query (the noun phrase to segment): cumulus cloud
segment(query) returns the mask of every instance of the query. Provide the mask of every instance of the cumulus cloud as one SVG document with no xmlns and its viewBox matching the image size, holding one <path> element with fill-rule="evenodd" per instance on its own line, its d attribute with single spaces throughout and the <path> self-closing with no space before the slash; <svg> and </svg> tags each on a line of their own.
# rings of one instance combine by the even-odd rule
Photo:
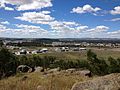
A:
<svg viewBox="0 0 120 90">
<path fill-rule="evenodd" d="M 107 34 L 113 35 L 120 34 L 120 30 L 116 30 L 118 31 L 107 32 Z"/>
<path fill-rule="evenodd" d="M 14 10 L 14 8 L 8 7 L 5 5 L 5 1 L 3 0 L 1 0 L 0 3 L 0 8 L 4 8 L 5 10 L 12 11 Z"/>
<path fill-rule="evenodd" d="M 0 24 L 0 32 L 5 32 L 6 28 L 5 26 Z"/>
<path fill-rule="evenodd" d="M 75 22 L 70 22 L 64 21 L 62 22 L 64 25 L 73 26 L 78 26 L 79 24 Z"/>
<path fill-rule="evenodd" d="M 103 25 L 99 26 L 97 26 L 94 28 L 90 28 L 87 26 L 82 25 L 75 22 L 70 22 L 62 21 L 64 22 L 60 21 L 54 21 L 49 24 L 52 30 L 57 33 L 61 35 L 64 35 L 64 37 L 69 36 L 76 36 L 74 37 L 78 36 L 79 37 L 82 33 L 83 35 L 88 34 L 90 36 L 93 32 L 95 34 L 106 33 L 109 29 L 109 27 Z"/>
<path fill-rule="evenodd" d="M 32 2 L 30 3 L 25 4 L 21 5 L 18 7 L 17 8 L 18 11 L 22 10 L 26 10 L 39 9 L 47 7 L 51 7 L 52 5 L 51 0 L 32 0 Z"/>
<path fill-rule="evenodd" d="M 82 32 L 83 30 L 83 32 L 87 30 L 89 27 L 87 26 L 80 26 L 75 29 L 79 32 Z"/>
<path fill-rule="evenodd" d="M 97 36 L 101 37 L 101 35 L 105 35 L 105 37 L 109 29 L 109 27 L 103 25 L 97 26 L 94 28 L 90 28 L 87 26 L 82 25 L 78 24 L 77 27 L 75 24 L 71 26 L 72 25 L 65 25 L 64 22 L 57 21 L 53 21 L 55 22 L 50 23 L 51 29 L 54 31 L 51 33 L 56 33 L 54 34 L 59 36 L 60 34 L 60 37 L 75 37 L 73 38 L 77 37 L 75 38 L 80 37 L 97 37 Z M 72 22 L 68 22 L 66 23 L 70 23 Z"/>
<path fill-rule="evenodd" d="M 45 32 L 47 31 L 38 26 L 28 25 L 21 24 L 17 24 L 15 25 L 19 28 L 21 28 L 17 30 L 23 32 L 28 33 L 36 33 Z M 22 30 L 21 31 L 21 29 L 22 29 Z"/>
<path fill-rule="evenodd" d="M 4 25 L 0 24 L 0 36 L 6 36 L 6 38 L 9 34 L 10 37 L 45 37 L 43 36 L 47 37 L 48 31 L 38 26 L 30 25 L 19 24 L 15 24 L 15 26 L 14 27 L 16 26 L 18 28 L 13 28 L 9 28 Z"/>
<path fill-rule="evenodd" d="M 71 29 L 79 25 L 78 23 L 74 22 L 60 21 L 52 21 L 54 22 L 50 22 L 49 24 L 51 28 L 51 29 L 58 30 L 65 30 L 68 29 L 66 30 Z"/>
<path fill-rule="evenodd" d="M 11 24 L 7 21 L 2 21 L 4 22 L 0 22 L 2 24 L 8 25 Z"/>
<path fill-rule="evenodd" d="M 46 14 L 50 14 L 52 12 L 48 11 L 43 11 L 40 13 Z"/>
<path fill-rule="evenodd" d="M 2 0 L 6 3 L 7 3 L 15 5 L 20 5 L 25 4 L 32 3 L 32 0 Z"/>
<path fill-rule="evenodd" d="M 71 12 L 74 13 L 82 14 L 85 13 L 95 13 L 101 10 L 101 8 L 97 7 L 93 8 L 92 6 L 87 4 L 88 5 L 85 5 L 82 7 L 73 8 Z"/>
<path fill-rule="evenodd" d="M 10 7 L 5 7 L 4 9 L 9 11 L 13 11 L 15 9 Z"/>
<path fill-rule="evenodd" d="M 75 37 L 73 38 L 77 37 L 75 38 L 80 37 L 80 34 L 88 29 L 88 26 L 83 26 L 80 24 L 75 22 L 65 21 L 54 21 L 50 23 L 49 22 L 50 28 L 51 26 L 52 32 L 50 33 L 57 35 L 59 37 Z"/>
<path fill-rule="evenodd" d="M 94 28 L 90 28 L 87 26 L 83 26 L 79 24 L 78 24 L 75 22 L 59 21 L 54 21 L 50 23 L 49 24 L 51 28 L 51 30 L 46 30 L 42 28 L 39 26 L 30 25 L 24 24 L 26 25 L 22 24 L 13 24 L 17 27 L 15 28 L 7 28 L 4 23 L 3 26 L 1 23 L 0 26 L 0 33 L 1 37 L 3 34 L 3 36 L 10 35 L 12 37 L 40 37 L 38 38 L 43 37 L 55 37 L 53 38 L 58 37 L 56 38 L 61 37 L 63 38 L 67 37 L 65 38 L 71 37 L 76 38 L 74 37 L 78 38 L 76 37 L 82 37 L 83 35 L 83 37 L 87 36 L 85 37 L 101 36 L 100 33 L 102 33 L 102 35 L 106 34 L 110 36 L 111 35 L 115 35 L 119 32 L 118 31 L 110 32 L 108 32 L 109 27 L 101 25 L 102 26 L 97 26 Z"/>
<path fill-rule="evenodd" d="M 5 8 L 5 10 L 14 10 L 14 9 L 10 7 L 6 7 L 5 4 L 5 3 L 8 4 L 15 5 L 17 10 L 20 11 L 29 10 L 40 9 L 48 7 L 51 7 L 52 5 L 52 1 L 50 0 L 1 0 L 0 2 L 2 7 Z M 3 6 L 4 6 L 5 7 L 3 7 Z"/>
<path fill-rule="evenodd" d="M 23 20 L 21 21 L 27 21 L 32 23 L 41 24 L 47 24 L 55 19 L 49 15 L 47 15 L 51 12 L 47 11 L 44 11 L 40 12 L 26 12 L 21 15 L 23 16 L 15 17 L 15 19 Z"/>
<path fill-rule="evenodd" d="M 40 27 L 39 26 L 27 25 L 21 24 L 17 24 L 15 25 L 19 28 L 23 28 L 32 29 L 40 29 Z"/>
<path fill-rule="evenodd" d="M 112 9 L 110 12 L 112 15 L 119 15 L 120 13 L 120 6 L 116 6 L 113 11 Z"/>
<path fill-rule="evenodd" d="M 102 25 L 101 26 L 97 26 L 94 28 L 87 30 L 87 32 L 96 33 L 106 32 L 109 28 L 109 27 Z"/>
<path fill-rule="evenodd" d="M 120 30 L 116 30 L 116 31 L 107 32 L 107 35 L 110 37 L 116 38 L 120 38 Z"/>
<path fill-rule="evenodd" d="M 106 20 L 104 21 L 111 21 L 115 22 L 116 21 L 120 21 L 120 18 L 112 18 L 114 19 Z"/>
</svg>

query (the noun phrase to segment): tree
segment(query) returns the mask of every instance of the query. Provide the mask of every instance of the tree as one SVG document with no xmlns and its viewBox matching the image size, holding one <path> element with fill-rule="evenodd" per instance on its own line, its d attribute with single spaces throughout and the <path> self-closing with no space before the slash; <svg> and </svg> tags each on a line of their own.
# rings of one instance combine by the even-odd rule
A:
<svg viewBox="0 0 120 90">
<path fill-rule="evenodd" d="M 17 60 L 15 56 L 7 49 L 6 48 L 2 48 L 0 51 L 0 72 L 1 76 L 5 76 L 6 74 L 7 73 L 11 71 L 13 73 L 17 72 L 16 71 L 17 64 Z"/>
<path fill-rule="evenodd" d="M 85 69 L 89 67 L 87 66 L 89 66 L 87 61 L 85 60 L 77 60 L 77 68 L 85 68 Z"/>
<path fill-rule="evenodd" d="M 0 46 L 4 45 L 3 44 L 2 40 L 0 40 Z"/>
<path fill-rule="evenodd" d="M 102 75 L 104 75 L 108 73 L 108 69 L 107 71 L 108 67 L 108 66 L 105 60 L 103 59 L 98 59 L 96 54 L 90 50 L 87 52 L 87 59 L 89 64 L 89 68 L 93 74 Z"/>
<path fill-rule="evenodd" d="M 120 71 L 120 66 L 119 59 L 117 59 L 117 60 L 111 57 L 109 57 L 108 60 L 110 65 L 109 66 L 109 73 L 119 73 Z"/>
<path fill-rule="evenodd" d="M 90 61 L 91 64 L 95 62 L 98 62 L 98 59 L 96 54 L 90 50 L 88 50 L 87 53 L 87 60 Z"/>
</svg>

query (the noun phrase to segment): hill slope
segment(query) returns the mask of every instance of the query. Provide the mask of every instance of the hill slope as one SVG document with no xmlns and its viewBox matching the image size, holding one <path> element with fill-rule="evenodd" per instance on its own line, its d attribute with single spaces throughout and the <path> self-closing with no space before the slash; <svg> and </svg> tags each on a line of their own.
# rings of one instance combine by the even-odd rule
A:
<svg viewBox="0 0 120 90">
<path fill-rule="evenodd" d="M 120 74 L 112 74 L 108 75 L 101 77 L 96 78 L 92 80 L 88 80 L 88 81 L 77 83 L 73 85 L 72 90 L 120 90 Z"/>
<path fill-rule="evenodd" d="M 90 78 L 83 76 L 77 75 L 73 73 L 68 73 L 60 72 L 56 72 L 58 73 L 46 74 L 48 75 L 41 73 L 33 73 L 19 74 L 15 76 L 11 77 L 1 80 L 0 81 L 0 90 L 120 90 L 120 74 L 112 74 L 104 76 L 98 77 L 94 77 Z"/>
</svg>

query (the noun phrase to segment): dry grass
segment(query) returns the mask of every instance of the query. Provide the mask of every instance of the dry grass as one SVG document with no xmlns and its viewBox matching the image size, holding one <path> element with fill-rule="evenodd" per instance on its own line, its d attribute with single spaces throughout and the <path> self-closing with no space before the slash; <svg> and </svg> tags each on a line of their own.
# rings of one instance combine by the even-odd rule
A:
<svg viewBox="0 0 120 90">
<path fill-rule="evenodd" d="M 42 57 L 45 56 L 51 56 L 56 57 L 56 59 L 60 60 L 58 59 L 69 60 L 78 60 L 76 59 L 82 60 L 86 60 L 87 58 L 87 51 L 82 51 L 78 52 L 56 52 L 41 54 L 38 55 Z M 101 57 L 105 59 L 109 59 L 107 58 L 110 57 L 110 56 L 116 58 L 120 58 L 120 51 L 116 51 L 108 49 L 109 50 L 99 49 L 92 49 L 92 51 L 96 53 L 99 58 L 101 58 Z"/>
<path fill-rule="evenodd" d="M 55 74 L 43 75 L 40 73 L 30 73 L 32 74 L 17 75 L 13 77 L 10 77 L 6 79 L 0 80 L 0 90 L 38 90 L 36 89 L 40 86 L 45 89 L 42 90 L 70 90 L 74 83 L 86 80 L 88 78 L 86 77 L 81 76 L 79 75 L 65 74 L 63 73 L 59 74 Z M 23 77 L 24 77 L 26 76 L 28 77 L 23 79 Z"/>
<path fill-rule="evenodd" d="M 99 56 L 97 57 L 102 57 L 106 59 L 111 56 L 111 57 L 116 58 L 120 58 L 120 51 L 114 51 L 109 49 L 107 50 L 92 50 Z"/>
</svg>

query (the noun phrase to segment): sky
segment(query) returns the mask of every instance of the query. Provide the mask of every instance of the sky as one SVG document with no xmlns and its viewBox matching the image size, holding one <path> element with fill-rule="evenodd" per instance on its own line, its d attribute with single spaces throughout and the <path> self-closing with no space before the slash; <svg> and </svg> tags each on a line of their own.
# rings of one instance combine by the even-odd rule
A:
<svg viewBox="0 0 120 90">
<path fill-rule="evenodd" d="M 19 38 L 120 38 L 120 0 L 0 0 L 0 37 Z"/>
</svg>

